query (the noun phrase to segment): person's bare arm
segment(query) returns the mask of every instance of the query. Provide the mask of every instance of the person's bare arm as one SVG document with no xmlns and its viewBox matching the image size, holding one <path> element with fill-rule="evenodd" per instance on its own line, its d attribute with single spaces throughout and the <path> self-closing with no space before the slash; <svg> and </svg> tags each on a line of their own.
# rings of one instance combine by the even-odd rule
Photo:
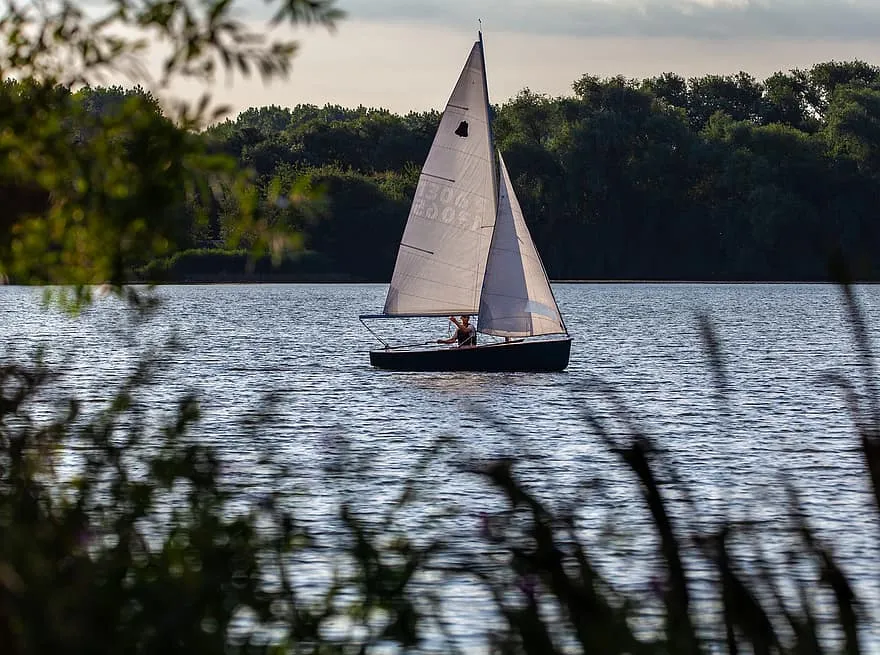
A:
<svg viewBox="0 0 880 655">
<path fill-rule="evenodd" d="M 462 325 L 459 320 L 455 316 L 451 316 L 450 315 L 449 320 L 455 324 L 457 328 L 461 328 L 463 326 Z"/>
<path fill-rule="evenodd" d="M 448 339 L 437 339 L 437 343 L 440 344 L 450 344 L 454 342 L 456 338 L 454 335 L 453 337 L 452 337 Z"/>
</svg>

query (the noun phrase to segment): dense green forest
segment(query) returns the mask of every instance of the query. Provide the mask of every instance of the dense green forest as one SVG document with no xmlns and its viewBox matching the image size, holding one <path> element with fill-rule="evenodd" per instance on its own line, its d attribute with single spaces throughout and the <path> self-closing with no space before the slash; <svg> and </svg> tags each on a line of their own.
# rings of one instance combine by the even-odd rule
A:
<svg viewBox="0 0 880 655">
<path fill-rule="evenodd" d="M 583 76 L 572 85 L 573 95 L 553 98 L 526 90 L 493 110 L 496 142 L 505 157 L 531 229 L 550 276 L 556 279 L 762 280 L 825 280 L 830 254 L 842 252 L 860 279 L 880 279 L 878 208 L 880 197 L 880 67 L 857 61 L 824 63 L 758 80 L 745 73 L 687 79 L 672 73 L 642 80 Z M 230 154 L 242 169 L 252 170 L 253 193 L 245 197 L 260 207 L 261 220 L 278 227 L 293 228 L 301 237 L 301 251 L 274 269 L 266 259 L 251 267 L 252 275 L 386 281 L 389 277 L 417 178 L 440 117 L 436 111 L 397 115 L 383 109 L 299 106 L 252 108 L 234 118 L 186 136 L 202 140 L 207 152 Z M 140 274 L 153 279 L 229 279 L 243 272 L 250 234 L 232 229 L 242 197 L 215 188 L 205 213 L 196 208 L 205 205 L 197 187 L 186 196 L 172 220 L 179 235 L 173 257 L 151 262 Z M 133 101 L 164 122 L 158 104 L 142 89 L 85 88 L 69 95 L 82 115 L 115 111 Z M 287 201 L 306 180 L 312 190 L 323 190 L 323 201 L 305 206 Z M 12 83 L 5 84 L 5 94 L 27 92 Z M 22 204 L 21 190 L 0 190 Z"/>
</svg>

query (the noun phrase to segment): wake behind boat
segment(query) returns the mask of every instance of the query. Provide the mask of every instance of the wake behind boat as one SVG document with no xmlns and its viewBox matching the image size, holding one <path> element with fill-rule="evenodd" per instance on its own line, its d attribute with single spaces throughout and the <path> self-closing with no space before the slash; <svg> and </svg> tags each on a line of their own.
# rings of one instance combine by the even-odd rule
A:
<svg viewBox="0 0 880 655">
<path fill-rule="evenodd" d="M 477 333 L 506 338 L 501 342 L 459 347 L 387 347 L 369 352 L 373 367 L 411 371 L 561 371 L 568 365 L 571 341 L 539 255 L 528 230 L 503 159 L 494 153 L 482 37 L 480 33 L 448 102 L 418 182 L 382 314 L 362 315 L 360 319 L 477 315 Z"/>
</svg>

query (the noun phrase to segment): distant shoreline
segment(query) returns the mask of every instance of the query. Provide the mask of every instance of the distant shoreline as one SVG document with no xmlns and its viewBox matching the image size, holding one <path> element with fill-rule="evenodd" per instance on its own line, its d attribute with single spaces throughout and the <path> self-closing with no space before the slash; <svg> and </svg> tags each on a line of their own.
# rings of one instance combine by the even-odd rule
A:
<svg viewBox="0 0 880 655">
<path fill-rule="evenodd" d="M 172 280 L 155 281 L 133 280 L 128 283 L 132 286 L 189 286 L 289 284 L 329 284 L 387 285 L 390 281 L 373 281 L 354 278 L 344 274 L 336 276 L 267 276 L 251 277 L 228 276 L 197 276 Z M 552 279 L 551 284 L 594 285 L 775 285 L 838 285 L 835 281 L 797 280 L 668 280 L 646 279 Z M 55 285 L 34 285 L 0 281 L 0 286 L 18 287 L 69 286 L 62 283 Z M 880 284 L 878 280 L 855 280 L 852 284 L 863 285 L 873 285 Z"/>
<path fill-rule="evenodd" d="M 566 279 L 552 279 L 550 283 L 557 284 L 660 284 L 683 285 L 687 284 L 714 285 L 734 284 L 741 285 L 835 285 L 839 283 L 834 281 L 798 280 L 668 280 L 646 279 L 602 279 L 588 280 Z M 878 280 L 855 280 L 854 284 L 872 285 L 880 283 Z"/>
<path fill-rule="evenodd" d="M 218 284 L 382 284 L 388 285 L 391 280 L 370 280 L 343 273 L 337 274 L 310 274 L 221 275 L 185 276 L 173 280 L 153 281 L 155 285 Z M 684 285 L 689 284 L 712 285 L 732 284 L 741 285 L 770 284 L 798 284 L 833 285 L 838 283 L 831 280 L 721 280 L 649 279 L 624 278 L 620 279 L 550 279 L 551 284 L 663 284 Z M 855 284 L 879 284 L 880 280 L 855 280 Z M 151 284 L 147 281 L 138 281 L 134 284 Z"/>
<path fill-rule="evenodd" d="M 128 268 L 128 274 L 134 283 L 170 285 L 211 284 L 388 284 L 391 277 L 391 266 L 364 267 L 353 262 L 341 262 L 318 251 L 305 250 L 289 253 L 276 260 L 266 255 L 256 256 L 245 250 L 223 250 L 204 248 L 183 250 L 163 259 L 155 260 L 144 266 Z M 726 279 L 713 271 L 709 279 L 664 278 L 662 271 L 649 278 L 574 278 L 564 277 L 551 280 L 556 284 L 671 284 L 675 285 L 688 284 L 833 284 L 834 280 L 818 277 L 810 279 L 760 279 L 749 277 L 737 279 Z M 864 284 L 880 283 L 879 279 L 858 281 Z"/>
</svg>

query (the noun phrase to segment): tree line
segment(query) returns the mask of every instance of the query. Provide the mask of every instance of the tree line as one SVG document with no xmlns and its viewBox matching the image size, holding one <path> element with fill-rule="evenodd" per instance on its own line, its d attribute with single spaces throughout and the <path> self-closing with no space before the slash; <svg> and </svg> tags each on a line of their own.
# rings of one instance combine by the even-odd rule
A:
<svg viewBox="0 0 880 655">
<path fill-rule="evenodd" d="M 530 228 L 552 279 L 754 280 L 826 280 L 829 258 L 842 254 L 859 279 L 879 279 L 877 201 L 880 196 L 880 68 L 864 62 L 829 62 L 759 80 L 745 73 L 689 78 L 672 73 L 645 79 L 580 77 L 567 96 L 551 97 L 526 90 L 492 110 L 496 144 L 504 155 Z M 227 155 L 249 174 L 250 187 L 244 195 L 216 185 L 192 188 L 170 218 L 177 259 L 143 261 L 147 277 L 200 275 L 210 277 L 224 249 L 251 248 L 255 236 L 239 225 L 243 202 L 253 204 L 261 223 L 298 234 L 296 261 L 306 262 L 309 276 L 388 281 L 418 176 L 440 118 L 437 110 L 400 115 L 379 108 L 302 105 L 289 108 L 275 106 L 249 109 L 233 118 L 188 135 L 209 153 Z M 154 98 L 142 89 L 88 88 L 69 94 L 85 115 L 114 112 L 134 98 L 142 109 L 167 122 Z M 319 202 L 290 203 L 290 197 L 318 191 Z M 284 275 L 296 277 L 300 266 L 288 256 Z M 6 93 L 24 92 L 7 82 Z"/>
</svg>

